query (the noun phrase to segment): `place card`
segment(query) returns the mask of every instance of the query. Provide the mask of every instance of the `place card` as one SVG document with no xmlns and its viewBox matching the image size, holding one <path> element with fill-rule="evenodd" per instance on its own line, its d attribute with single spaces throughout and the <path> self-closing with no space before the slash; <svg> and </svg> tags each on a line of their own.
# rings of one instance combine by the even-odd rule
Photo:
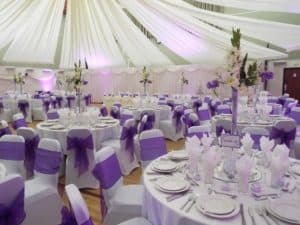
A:
<svg viewBox="0 0 300 225">
<path fill-rule="evenodd" d="M 237 135 L 230 135 L 226 134 L 221 136 L 221 146 L 224 147 L 236 148 L 240 148 L 240 137 Z"/>
</svg>

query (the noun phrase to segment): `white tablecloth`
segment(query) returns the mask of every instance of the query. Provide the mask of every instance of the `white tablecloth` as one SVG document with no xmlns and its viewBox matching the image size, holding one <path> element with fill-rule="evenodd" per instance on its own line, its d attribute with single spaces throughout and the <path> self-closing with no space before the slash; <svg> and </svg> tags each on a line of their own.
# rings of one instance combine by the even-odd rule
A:
<svg viewBox="0 0 300 225">
<path fill-rule="evenodd" d="M 146 169 L 144 173 L 145 199 L 143 211 L 144 215 L 155 225 L 220 225 L 241 225 L 241 215 L 239 214 L 232 218 L 228 219 L 216 219 L 208 217 L 200 213 L 194 205 L 188 213 L 180 209 L 180 208 L 187 200 L 191 194 L 188 194 L 171 202 L 167 202 L 166 197 L 171 194 L 166 194 L 158 190 L 155 186 L 155 181 L 149 180 L 154 177 L 158 177 L 158 175 L 150 175 L 146 173 L 151 171 L 151 163 Z M 252 208 L 263 205 L 267 201 L 257 201 L 248 193 L 246 194 L 239 194 L 237 201 L 244 204 L 244 212 L 247 225 L 252 225 L 251 219 L 248 213 L 248 207 L 251 206 Z M 296 200 L 300 201 L 300 192 L 296 189 L 293 193 L 281 192 L 281 199 Z M 207 194 L 209 185 L 205 184 L 200 181 L 200 185 L 193 187 L 197 193 L 203 194 Z M 268 225 L 256 212 L 254 214 L 257 225 Z M 270 173 L 266 172 L 265 184 L 269 184 L 270 177 Z M 214 180 L 214 186 L 221 185 L 222 181 Z M 233 190 L 237 188 L 237 184 L 230 184 Z M 288 224 L 283 222 L 279 222 L 279 224 Z"/>
</svg>

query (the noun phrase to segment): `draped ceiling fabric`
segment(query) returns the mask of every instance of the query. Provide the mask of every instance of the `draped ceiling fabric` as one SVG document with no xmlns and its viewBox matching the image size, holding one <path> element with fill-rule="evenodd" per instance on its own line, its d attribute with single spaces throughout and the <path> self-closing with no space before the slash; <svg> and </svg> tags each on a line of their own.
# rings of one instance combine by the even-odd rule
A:
<svg viewBox="0 0 300 225">
<path fill-rule="evenodd" d="M 300 49 L 300 26 L 223 14 L 218 12 L 212 12 L 200 9 L 182 0 L 67 0 L 67 10 L 65 18 L 63 14 L 65 0 L 0 0 L 0 50 L 3 50 L 2 59 L 6 64 L 18 62 L 30 64 L 49 64 L 59 68 L 72 68 L 75 61 L 86 58 L 91 68 L 118 68 L 150 66 L 151 68 L 166 67 L 174 65 L 172 54 L 185 63 L 198 64 L 204 67 L 218 67 L 225 62 L 225 57 L 230 47 L 230 31 L 232 27 L 241 28 L 242 36 L 251 37 L 251 41 L 242 39 L 242 50 L 249 53 L 249 57 L 253 59 L 272 59 L 287 58 L 287 53 L 267 48 L 256 42 L 252 42 L 253 38 L 280 47 L 288 52 L 293 50 Z M 218 5 L 254 10 L 275 11 L 300 13 L 300 7 L 299 0 L 254 0 L 250 1 L 240 0 L 202 0 L 200 1 Z"/>
<path fill-rule="evenodd" d="M 296 13 L 300 13 L 300 7 L 299 0 L 197 0 L 195 1 L 201 2 L 229 7 L 242 9 L 251 10 L 264 11 L 279 12 Z"/>
</svg>

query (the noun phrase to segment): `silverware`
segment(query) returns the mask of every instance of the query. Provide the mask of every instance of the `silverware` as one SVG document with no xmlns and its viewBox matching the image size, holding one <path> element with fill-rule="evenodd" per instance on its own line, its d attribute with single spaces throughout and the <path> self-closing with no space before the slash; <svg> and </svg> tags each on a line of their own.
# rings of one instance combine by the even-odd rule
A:
<svg viewBox="0 0 300 225">
<path fill-rule="evenodd" d="M 192 194 L 191 196 L 189 196 L 188 200 L 179 208 L 182 210 L 186 207 L 189 202 L 193 200 Z"/>
<path fill-rule="evenodd" d="M 230 193 L 223 192 L 213 189 L 211 189 L 211 191 L 217 194 L 225 195 L 230 197 L 234 199 L 238 197 L 237 195 Z"/>
<path fill-rule="evenodd" d="M 252 223 L 252 225 L 256 225 L 256 222 L 254 216 L 253 208 L 248 207 L 250 208 L 248 208 L 248 213 L 251 219 Z"/>
<path fill-rule="evenodd" d="M 242 225 L 247 225 L 245 218 L 244 211 L 244 207 L 242 202 L 240 205 L 240 210 L 242 221 Z"/>
<path fill-rule="evenodd" d="M 256 211 L 258 214 L 259 215 L 265 220 L 268 225 L 272 225 L 268 219 L 266 215 L 261 208 L 257 207 L 256 210 Z"/>
<path fill-rule="evenodd" d="M 182 193 L 170 195 L 166 197 L 167 202 L 170 202 L 177 199 L 182 197 L 186 195 L 187 194 L 192 192 L 192 190 L 188 190 L 188 191 Z"/>
<path fill-rule="evenodd" d="M 273 221 L 276 225 L 280 225 L 280 224 L 274 216 L 272 215 L 263 207 L 262 209 L 263 213 Z"/>
<path fill-rule="evenodd" d="M 187 213 L 191 210 L 192 206 L 196 203 L 196 198 L 194 197 L 192 201 L 192 202 L 188 208 L 186 208 L 185 212 L 187 212 Z"/>
</svg>

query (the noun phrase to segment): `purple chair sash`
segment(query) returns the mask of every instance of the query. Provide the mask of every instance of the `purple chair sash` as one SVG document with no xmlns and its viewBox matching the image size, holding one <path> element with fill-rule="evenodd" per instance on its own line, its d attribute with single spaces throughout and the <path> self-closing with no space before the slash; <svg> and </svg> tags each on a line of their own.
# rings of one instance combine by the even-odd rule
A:
<svg viewBox="0 0 300 225">
<path fill-rule="evenodd" d="M 20 119 L 13 121 L 12 125 L 15 130 L 21 127 L 27 127 L 27 124 L 24 118 L 20 118 Z"/>
<path fill-rule="evenodd" d="M 210 120 L 210 115 L 209 110 L 202 110 L 198 111 L 198 116 L 200 121 L 203 121 Z"/>
<path fill-rule="evenodd" d="M 125 145 L 123 146 L 125 150 L 129 152 L 131 162 L 133 161 L 134 157 L 134 137 L 137 133 L 137 128 L 134 126 L 132 126 L 128 128 L 127 127 L 123 127 L 121 135 L 120 140 L 125 141 Z"/>
<path fill-rule="evenodd" d="M 194 112 L 198 113 L 196 112 L 198 112 L 198 108 L 202 106 L 202 102 L 199 98 L 198 100 L 193 101 L 193 106 Z"/>
<path fill-rule="evenodd" d="M 94 145 L 92 136 L 91 134 L 84 138 L 83 138 L 68 136 L 67 139 L 67 149 L 69 150 L 73 150 L 75 151 L 75 155 L 74 168 L 78 168 L 78 176 L 80 176 L 85 172 L 88 170 L 89 165 L 89 161 L 87 151 L 89 149 L 93 150 L 94 149 Z"/>
<path fill-rule="evenodd" d="M 219 104 L 220 106 L 221 104 L 221 102 L 217 101 L 216 102 L 210 101 L 208 105 L 209 105 L 211 113 L 211 115 L 213 115 L 214 116 L 216 112 L 216 110 Z"/>
<path fill-rule="evenodd" d="M 68 108 L 72 108 L 71 107 L 72 100 L 73 102 L 75 100 L 75 96 L 67 96 L 67 104 Z"/>
<path fill-rule="evenodd" d="M 295 140 L 296 134 L 296 128 L 290 131 L 286 131 L 282 129 L 276 128 L 278 127 L 273 127 L 271 133 L 271 139 L 278 139 L 280 140 L 280 144 L 284 144 L 288 147 L 290 147 L 292 141 Z"/>
<path fill-rule="evenodd" d="M 4 142 L 0 142 L 0 159 L 9 160 L 23 161 L 25 157 L 25 144 L 21 142 L 6 142 L 2 141 Z"/>
<path fill-rule="evenodd" d="M 77 224 L 77 222 L 73 212 L 68 210 L 68 208 L 64 206 L 65 207 L 62 207 L 61 211 L 61 215 L 62 219 L 60 224 L 58 225 L 93 225 L 93 223 L 90 217 L 87 221 L 83 222 L 85 223 Z"/>
<path fill-rule="evenodd" d="M 167 154 L 167 150 L 165 141 L 163 137 L 156 137 L 147 139 L 142 139 L 140 140 L 141 152 L 141 160 L 144 161 L 150 161 L 155 159 L 163 155 Z"/>
<path fill-rule="evenodd" d="M 88 107 L 91 103 L 91 94 L 86 95 L 84 97 L 86 107 L 87 105 Z"/>
<path fill-rule="evenodd" d="M 50 175 L 55 174 L 59 171 L 59 168 L 61 160 L 61 152 L 51 151 L 44 149 L 38 148 L 35 154 L 35 163 L 34 170 L 41 173 Z"/>
<path fill-rule="evenodd" d="M 37 135 L 30 139 L 25 139 L 25 156 L 24 165 L 26 169 L 28 179 L 29 178 L 33 176 L 34 165 L 35 159 L 35 153 L 40 139 L 38 135 Z"/>
<path fill-rule="evenodd" d="M 63 97 L 61 96 L 56 96 L 56 100 L 59 108 L 63 107 L 62 106 Z"/>
<path fill-rule="evenodd" d="M 223 131 L 223 129 L 226 134 L 230 134 L 231 133 L 231 129 L 225 129 L 222 125 L 218 125 L 217 127 L 216 125 L 216 135 L 217 137 L 221 136 L 221 135 Z"/>
<path fill-rule="evenodd" d="M 123 126 L 128 119 L 132 119 L 133 117 L 133 115 L 127 114 L 121 114 L 120 117 L 120 125 Z"/>
<path fill-rule="evenodd" d="M 4 128 L 0 129 L 0 137 L 2 137 L 4 135 L 12 134 L 12 133 L 9 127 L 2 127 Z"/>
<path fill-rule="evenodd" d="M 175 109 L 173 113 L 173 117 L 172 117 L 174 122 L 175 122 L 176 129 L 176 133 L 179 133 L 181 131 L 182 127 L 182 123 L 181 119 L 183 115 L 183 109 L 177 109 L 177 110 Z"/>
<path fill-rule="evenodd" d="M 8 207 L 3 205 L 4 204 L 0 204 L 0 225 L 20 225 L 24 220 L 26 216 L 26 214 L 24 210 L 24 188 L 23 188 L 16 197 L 11 205 L 11 206 Z M 6 193 L 2 193 L 0 194 L 4 194 Z"/>
<path fill-rule="evenodd" d="M 29 104 L 27 100 L 20 100 L 18 103 L 18 107 L 20 111 L 21 111 L 24 116 L 25 119 L 27 116 L 27 111 L 29 107 Z"/>
<path fill-rule="evenodd" d="M 140 122 L 139 133 L 143 132 L 143 131 L 152 129 L 154 125 L 155 121 L 155 115 L 156 114 L 152 113 L 145 112 L 141 114 L 140 118 Z M 145 115 L 147 115 L 147 120 L 144 122 L 142 119 L 144 116 Z"/>
<path fill-rule="evenodd" d="M 4 109 L 3 101 L 2 103 L 0 100 L 0 113 L 2 113 Z"/>
<path fill-rule="evenodd" d="M 103 105 L 100 109 L 100 111 L 101 115 L 105 117 L 108 116 L 108 112 L 106 107 L 104 106 Z"/>
<path fill-rule="evenodd" d="M 59 114 L 55 111 L 53 112 L 48 112 L 47 114 L 47 118 L 51 120 L 55 119 L 59 119 Z"/>
<path fill-rule="evenodd" d="M 120 119 L 120 110 L 118 109 L 119 110 L 114 110 L 112 109 L 110 113 L 111 116 L 116 119 Z"/>
<path fill-rule="evenodd" d="M 50 107 L 50 100 L 46 99 L 44 99 L 43 104 L 45 111 L 48 112 Z"/>
</svg>

